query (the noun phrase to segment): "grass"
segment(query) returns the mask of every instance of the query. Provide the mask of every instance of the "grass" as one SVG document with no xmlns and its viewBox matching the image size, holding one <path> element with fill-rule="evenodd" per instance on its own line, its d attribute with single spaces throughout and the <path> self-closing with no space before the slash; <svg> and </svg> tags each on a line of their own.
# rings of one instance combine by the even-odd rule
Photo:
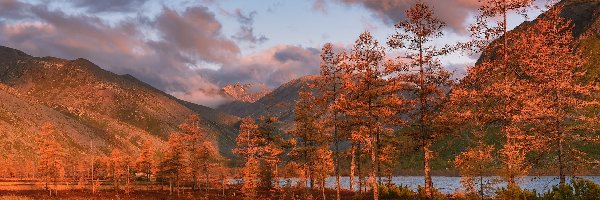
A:
<svg viewBox="0 0 600 200">
<path fill-rule="evenodd" d="M 0 200 L 28 200 L 33 199 L 26 196 L 9 195 L 5 196 L 0 196 Z"/>
</svg>

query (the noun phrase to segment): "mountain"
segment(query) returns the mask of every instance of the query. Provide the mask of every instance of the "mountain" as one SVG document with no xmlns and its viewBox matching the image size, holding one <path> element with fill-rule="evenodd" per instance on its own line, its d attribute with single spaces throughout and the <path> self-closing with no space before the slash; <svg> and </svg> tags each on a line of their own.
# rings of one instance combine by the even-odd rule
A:
<svg viewBox="0 0 600 200">
<path fill-rule="evenodd" d="M 296 105 L 296 101 L 299 97 L 298 94 L 301 89 L 314 82 L 319 77 L 316 75 L 307 75 L 284 84 L 256 101 L 251 103 L 250 102 L 236 101 L 225 104 L 218 107 L 217 110 L 241 117 L 246 117 L 248 116 L 256 118 L 263 116 L 274 116 L 279 118 L 282 130 L 289 130 L 293 127 L 294 113 L 294 109 Z"/>
<path fill-rule="evenodd" d="M 560 15 L 564 18 L 571 21 L 573 24 L 573 29 L 571 33 L 579 40 L 580 44 L 579 50 L 582 50 L 591 59 L 589 65 L 596 66 L 600 63 L 598 57 L 599 54 L 597 49 L 600 48 L 599 42 L 600 40 L 600 2 L 596 0 L 563 0 L 556 5 L 559 6 L 564 6 L 561 11 Z M 486 48 L 478 60 L 478 64 L 483 60 L 490 59 L 494 59 L 496 54 L 497 49 L 493 48 L 494 45 L 490 45 L 490 47 Z M 526 21 L 521 24 L 508 33 L 520 32 L 522 31 L 527 27 L 536 24 L 538 19 L 531 21 Z M 539 17 L 544 17 L 545 13 L 542 13 Z M 501 40 L 498 40 L 491 43 L 494 44 Z"/>
<path fill-rule="evenodd" d="M 50 57 L 34 57 L 15 49 L 0 46 L 0 107 L 0 143 L 7 149 L 22 148 L 30 154 L 33 146 L 32 139 L 44 122 L 52 122 L 65 137 L 64 143 L 68 143 L 71 151 L 88 152 L 92 140 L 95 151 L 107 153 L 114 147 L 133 153 L 140 147 L 143 140 L 153 140 L 158 147 L 165 143 L 170 133 L 178 130 L 178 125 L 191 115 L 198 114 L 202 119 L 200 125 L 219 148 L 222 154 L 231 156 L 231 149 L 234 148 L 237 131 L 236 125 L 239 118 L 210 108 L 183 101 L 154 88 L 130 75 L 118 75 L 102 69 L 88 60 L 82 59 L 68 60 Z"/>
</svg>

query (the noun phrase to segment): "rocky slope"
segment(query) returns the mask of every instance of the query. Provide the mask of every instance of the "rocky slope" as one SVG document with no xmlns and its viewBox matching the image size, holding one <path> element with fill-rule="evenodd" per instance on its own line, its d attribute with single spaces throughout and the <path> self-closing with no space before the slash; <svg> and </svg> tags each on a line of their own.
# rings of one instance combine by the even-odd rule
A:
<svg viewBox="0 0 600 200">
<path fill-rule="evenodd" d="M 2 102 L 0 121 L 1 145 L 16 148 L 13 143 L 35 136 L 42 123 L 47 121 L 55 124 L 59 130 L 67 136 L 65 141 L 70 144 L 71 150 L 78 149 L 83 152 L 89 151 L 90 140 L 94 141 L 95 150 L 106 153 L 114 147 L 133 153 L 137 150 L 143 140 L 149 139 L 161 146 L 172 131 L 177 131 L 178 126 L 189 115 L 198 114 L 202 117 L 201 126 L 225 155 L 230 155 L 235 142 L 230 139 L 235 138 L 237 117 L 231 116 L 206 107 L 179 100 L 138 80 L 130 75 L 117 75 L 107 71 L 84 59 L 68 60 L 49 57 L 38 58 L 30 56 L 21 51 L 5 47 L 0 47 L 0 80 L 4 93 L 0 93 Z M 21 142 L 25 148 L 31 149 L 33 142 Z"/>
</svg>

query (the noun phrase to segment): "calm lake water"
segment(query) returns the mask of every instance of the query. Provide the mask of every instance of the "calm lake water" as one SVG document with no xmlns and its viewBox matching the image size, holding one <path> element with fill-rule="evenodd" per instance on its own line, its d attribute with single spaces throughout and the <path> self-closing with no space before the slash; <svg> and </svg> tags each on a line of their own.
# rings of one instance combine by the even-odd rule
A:
<svg viewBox="0 0 600 200">
<path fill-rule="evenodd" d="M 543 193 L 553 188 L 551 187 L 559 184 L 559 179 L 555 176 L 529 176 L 518 179 L 518 182 L 521 188 L 530 190 L 534 190 L 539 193 Z M 432 178 L 435 189 L 436 188 L 441 192 L 445 194 L 450 194 L 459 191 L 464 191 L 464 189 L 461 185 L 460 181 L 460 177 L 433 176 Z M 424 185 L 424 177 L 420 176 L 401 176 L 399 177 L 393 177 L 392 182 L 397 185 L 407 186 L 415 191 L 416 191 L 418 187 Z M 600 184 L 600 176 L 580 176 L 575 179 L 585 179 L 593 181 Z M 335 188 L 335 177 L 331 177 L 326 180 L 327 187 L 331 188 Z M 341 177 L 341 184 L 343 188 L 349 188 L 349 177 Z M 484 177 L 484 183 L 494 180 L 500 180 L 500 177 Z M 506 182 L 501 181 L 498 183 L 493 185 L 494 188 L 506 187 Z M 281 185 L 291 184 L 295 184 L 296 180 L 291 178 L 290 181 L 282 180 Z M 567 177 L 567 183 L 571 181 L 572 177 Z M 384 183 L 386 183 L 388 179 L 383 178 Z M 354 187 L 357 188 L 358 184 Z"/>
</svg>

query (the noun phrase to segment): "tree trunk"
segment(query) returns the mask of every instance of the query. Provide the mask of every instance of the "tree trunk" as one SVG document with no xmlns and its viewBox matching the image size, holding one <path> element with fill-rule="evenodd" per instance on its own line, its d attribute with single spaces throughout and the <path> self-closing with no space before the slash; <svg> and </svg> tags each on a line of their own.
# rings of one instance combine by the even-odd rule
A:
<svg viewBox="0 0 600 200">
<path fill-rule="evenodd" d="M 480 194 L 481 200 L 485 199 L 484 198 L 484 193 L 483 178 L 484 178 L 482 174 L 479 178 L 480 178 Z"/>
<path fill-rule="evenodd" d="M 558 155 L 559 169 L 559 174 L 560 184 L 563 185 L 564 185 L 566 181 L 565 174 L 564 170 L 565 166 L 563 159 L 564 155 L 564 149 L 563 145 L 564 141 L 562 133 L 559 133 L 559 139 L 558 143 L 559 149 Z"/>
<path fill-rule="evenodd" d="M 322 194 L 323 200 L 326 200 L 325 185 L 326 187 L 325 182 L 325 178 L 323 177 L 321 178 L 322 182 L 321 180 L 322 186 L 321 184 Z"/>
<path fill-rule="evenodd" d="M 278 171 L 278 167 L 277 162 L 274 162 L 273 166 L 274 165 L 273 177 L 274 181 L 274 188 L 279 188 L 279 184 Z"/>
<path fill-rule="evenodd" d="M 428 142 L 424 142 L 423 148 L 424 158 L 424 163 L 425 187 L 425 191 L 426 195 L 430 198 L 433 197 L 433 185 L 431 176 L 430 161 L 431 158 L 430 147 L 431 144 Z"/>
<path fill-rule="evenodd" d="M 363 177 L 361 171 L 361 145 L 362 144 L 358 143 L 357 148 L 356 169 L 357 167 L 358 181 L 359 184 L 358 189 L 359 189 L 359 193 L 362 193 L 363 191 L 363 181 L 364 183 Z"/>
<path fill-rule="evenodd" d="M 356 164 L 356 160 L 355 153 L 356 149 L 354 143 L 353 143 L 351 147 L 351 152 L 350 156 L 351 158 L 350 175 L 349 180 L 350 184 L 349 187 L 350 191 L 354 192 L 354 184 Z"/>
<path fill-rule="evenodd" d="M 376 152 L 375 152 L 377 157 L 375 158 L 376 160 L 376 167 L 377 167 L 376 171 L 376 175 L 378 182 L 379 186 L 380 185 L 382 184 L 381 169 L 379 156 L 380 148 L 380 129 L 378 126 L 376 134 Z"/>
<path fill-rule="evenodd" d="M 377 146 L 376 144 L 372 144 L 374 143 L 372 139 L 370 140 L 371 144 L 371 166 L 370 179 L 372 187 L 371 188 L 373 192 L 373 198 L 374 200 L 378 200 L 379 198 L 377 176 L 377 167 L 378 169 L 377 160 Z"/>
<path fill-rule="evenodd" d="M 146 185 L 147 187 L 147 191 L 151 190 L 150 189 L 151 175 L 148 171 L 147 174 L 147 181 Z"/>
<path fill-rule="evenodd" d="M 508 169 L 508 188 L 513 188 L 517 186 L 515 179 L 515 173 L 513 168 L 512 159 L 514 158 L 508 157 L 507 167 Z M 506 135 L 508 144 L 512 144 L 512 137 L 507 131 Z M 509 154 L 508 156 L 510 156 Z"/>
<path fill-rule="evenodd" d="M 224 199 L 225 197 L 225 177 L 223 174 L 221 178 L 222 180 L 222 195 Z"/>
<path fill-rule="evenodd" d="M 334 160 L 335 170 L 335 174 L 336 178 L 335 182 L 336 192 L 336 200 L 340 200 L 341 196 L 340 193 L 341 188 L 340 187 L 340 169 L 339 162 L 340 164 L 339 157 L 339 145 L 337 133 L 338 132 L 337 127 L 338 126 L 334 124 L 334 137 L 335 149 L 334 156 L 335 162 Z M 335 115 L 337 118 L 337 113 Z"/>
</svg>

